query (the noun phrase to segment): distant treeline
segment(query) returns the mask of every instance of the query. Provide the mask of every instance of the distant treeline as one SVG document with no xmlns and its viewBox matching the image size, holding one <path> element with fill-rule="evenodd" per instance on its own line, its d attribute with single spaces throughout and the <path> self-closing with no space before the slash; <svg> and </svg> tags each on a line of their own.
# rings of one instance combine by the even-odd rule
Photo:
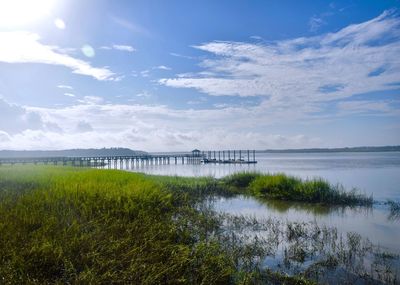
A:
<svg viewBox="0 0 400 285">
<path fill-rule="evenodd" d="M 360 147 L 355 147 L 333 148 L 319 148 L 297 149 L 290 149 L 270 150 L 272 149 L 263 150 L 260 152 L 273 153 L 312 153 L 333 152 L 383 152 L 396 151 L 400 151 L 400 146 L 381 146 L 377 147 L 367 146 L 364 146 Z"/>
<path fill-rule="evenodd" d="M 145 152 L 141 151 L 133 150 L 126 148 L 104 148 L 100 149 L 80 149 L 58 150 L 37 150 L 27 151 L 5 150 L 0 150 L 0 157 L 4 158 L 21 157 L 70 157 L 91 156 L 95 157 L 110 156 L 131 156 L 145 154 Z"/>
</svg>

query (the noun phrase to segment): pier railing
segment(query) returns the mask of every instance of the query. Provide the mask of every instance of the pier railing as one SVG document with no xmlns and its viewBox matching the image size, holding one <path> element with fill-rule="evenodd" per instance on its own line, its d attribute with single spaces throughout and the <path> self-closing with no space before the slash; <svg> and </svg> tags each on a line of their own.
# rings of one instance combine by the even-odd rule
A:
<svg viewBox="0 0 400 285">
<path fill-rule="evenodd" d="M 204 163 L 224 163 L 222 164 L 231 163 L 248 163 L 246 164 L 253 163 L 257 163 L 255 154 L 255 150 L 223 150 L 221 151 L 202 151 L 201 154 Z"/>
</svg>

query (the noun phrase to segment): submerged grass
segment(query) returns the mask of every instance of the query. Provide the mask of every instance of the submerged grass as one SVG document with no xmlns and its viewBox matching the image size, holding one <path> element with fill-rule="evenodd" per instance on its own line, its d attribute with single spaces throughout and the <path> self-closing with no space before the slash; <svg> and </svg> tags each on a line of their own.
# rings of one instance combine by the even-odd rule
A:
<svg viewBox="0 0 400 285">
<path fill-rule="evenodd" d="M 399 220 L 400 218 L 400 202 L 397 202 L 393 200 L 387 200 L 385 204 L 389 206 L 390 211 L 389 218 L 391 220 Z"/>
<path fill-rule="evenodd" d="M 313 284 L 302 274 L 288 275 L 262 267 L 265 256 L 274 255 L 274 247 L 282 243 L 282 236 L 290 243 L 285 256 L 287 264 L 307 261 L 314 252 L 310 248 L 319 248 L 321 243 L 316 237 L 325 232 L 318 229 L 315 234 L 303 225 L 291 224 L 285 225 L 278 221 L 265 224 L 244 218 L 219 215 L 207 206 L 206 198 L 215 195 L 233 195 L 237 193 L 248 193 L 264 199 L 278 199 L 325 203 L 357 204 L 367 198 L 344 193 L 333 188 L 323 181 L 304 181 L 283 175 L 263 175 L 256 173 L 235 174 L 222 179 L 208 178 L 161 177 L 121 171 L 49 166 L 1 166 L 0 174 L 0 284 L 108 283 L 141 284 Z M 242 230 L 250 226 L 257 231 L 267 231 L 267 237 L 247 236 Z M 335 255 L 336 260 L 348 260 Z M 300 246 L 307 240 L 311 241 L 304 246 Z"/>
</svg>

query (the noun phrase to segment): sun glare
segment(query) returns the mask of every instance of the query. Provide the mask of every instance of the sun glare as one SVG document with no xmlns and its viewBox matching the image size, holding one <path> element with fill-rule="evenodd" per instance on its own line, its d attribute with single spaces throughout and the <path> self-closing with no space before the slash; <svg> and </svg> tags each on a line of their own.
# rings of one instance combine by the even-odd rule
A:
<svg viewBox="0 0 400 285">
<path fill-rule="evenodd" d="M 0 0 L 0 27 L 10 27 L 21 26 L 29 24 L 38 20 L 42 18 L 50 15 L 56 1 L 57 0 Z"/>
</svg>

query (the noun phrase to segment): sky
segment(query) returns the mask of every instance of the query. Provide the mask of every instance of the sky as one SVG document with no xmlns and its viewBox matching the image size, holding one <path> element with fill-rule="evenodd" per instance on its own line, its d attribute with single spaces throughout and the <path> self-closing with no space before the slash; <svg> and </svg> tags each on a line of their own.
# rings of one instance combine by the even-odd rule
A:
<svg viewBox="0 0 400 285">
<path fill-rule="evenodd" d="M 22 150 L 119 147 L 148 151 L 186 151 L 196 148 L 204 150 L 241 149 L 264 149 L 400 145 L 400 1 L 352 1 L 277 1 L 206 0 L 202 1 L 68 0 L 0 0 L 0 149 Z"/>
</svg>

